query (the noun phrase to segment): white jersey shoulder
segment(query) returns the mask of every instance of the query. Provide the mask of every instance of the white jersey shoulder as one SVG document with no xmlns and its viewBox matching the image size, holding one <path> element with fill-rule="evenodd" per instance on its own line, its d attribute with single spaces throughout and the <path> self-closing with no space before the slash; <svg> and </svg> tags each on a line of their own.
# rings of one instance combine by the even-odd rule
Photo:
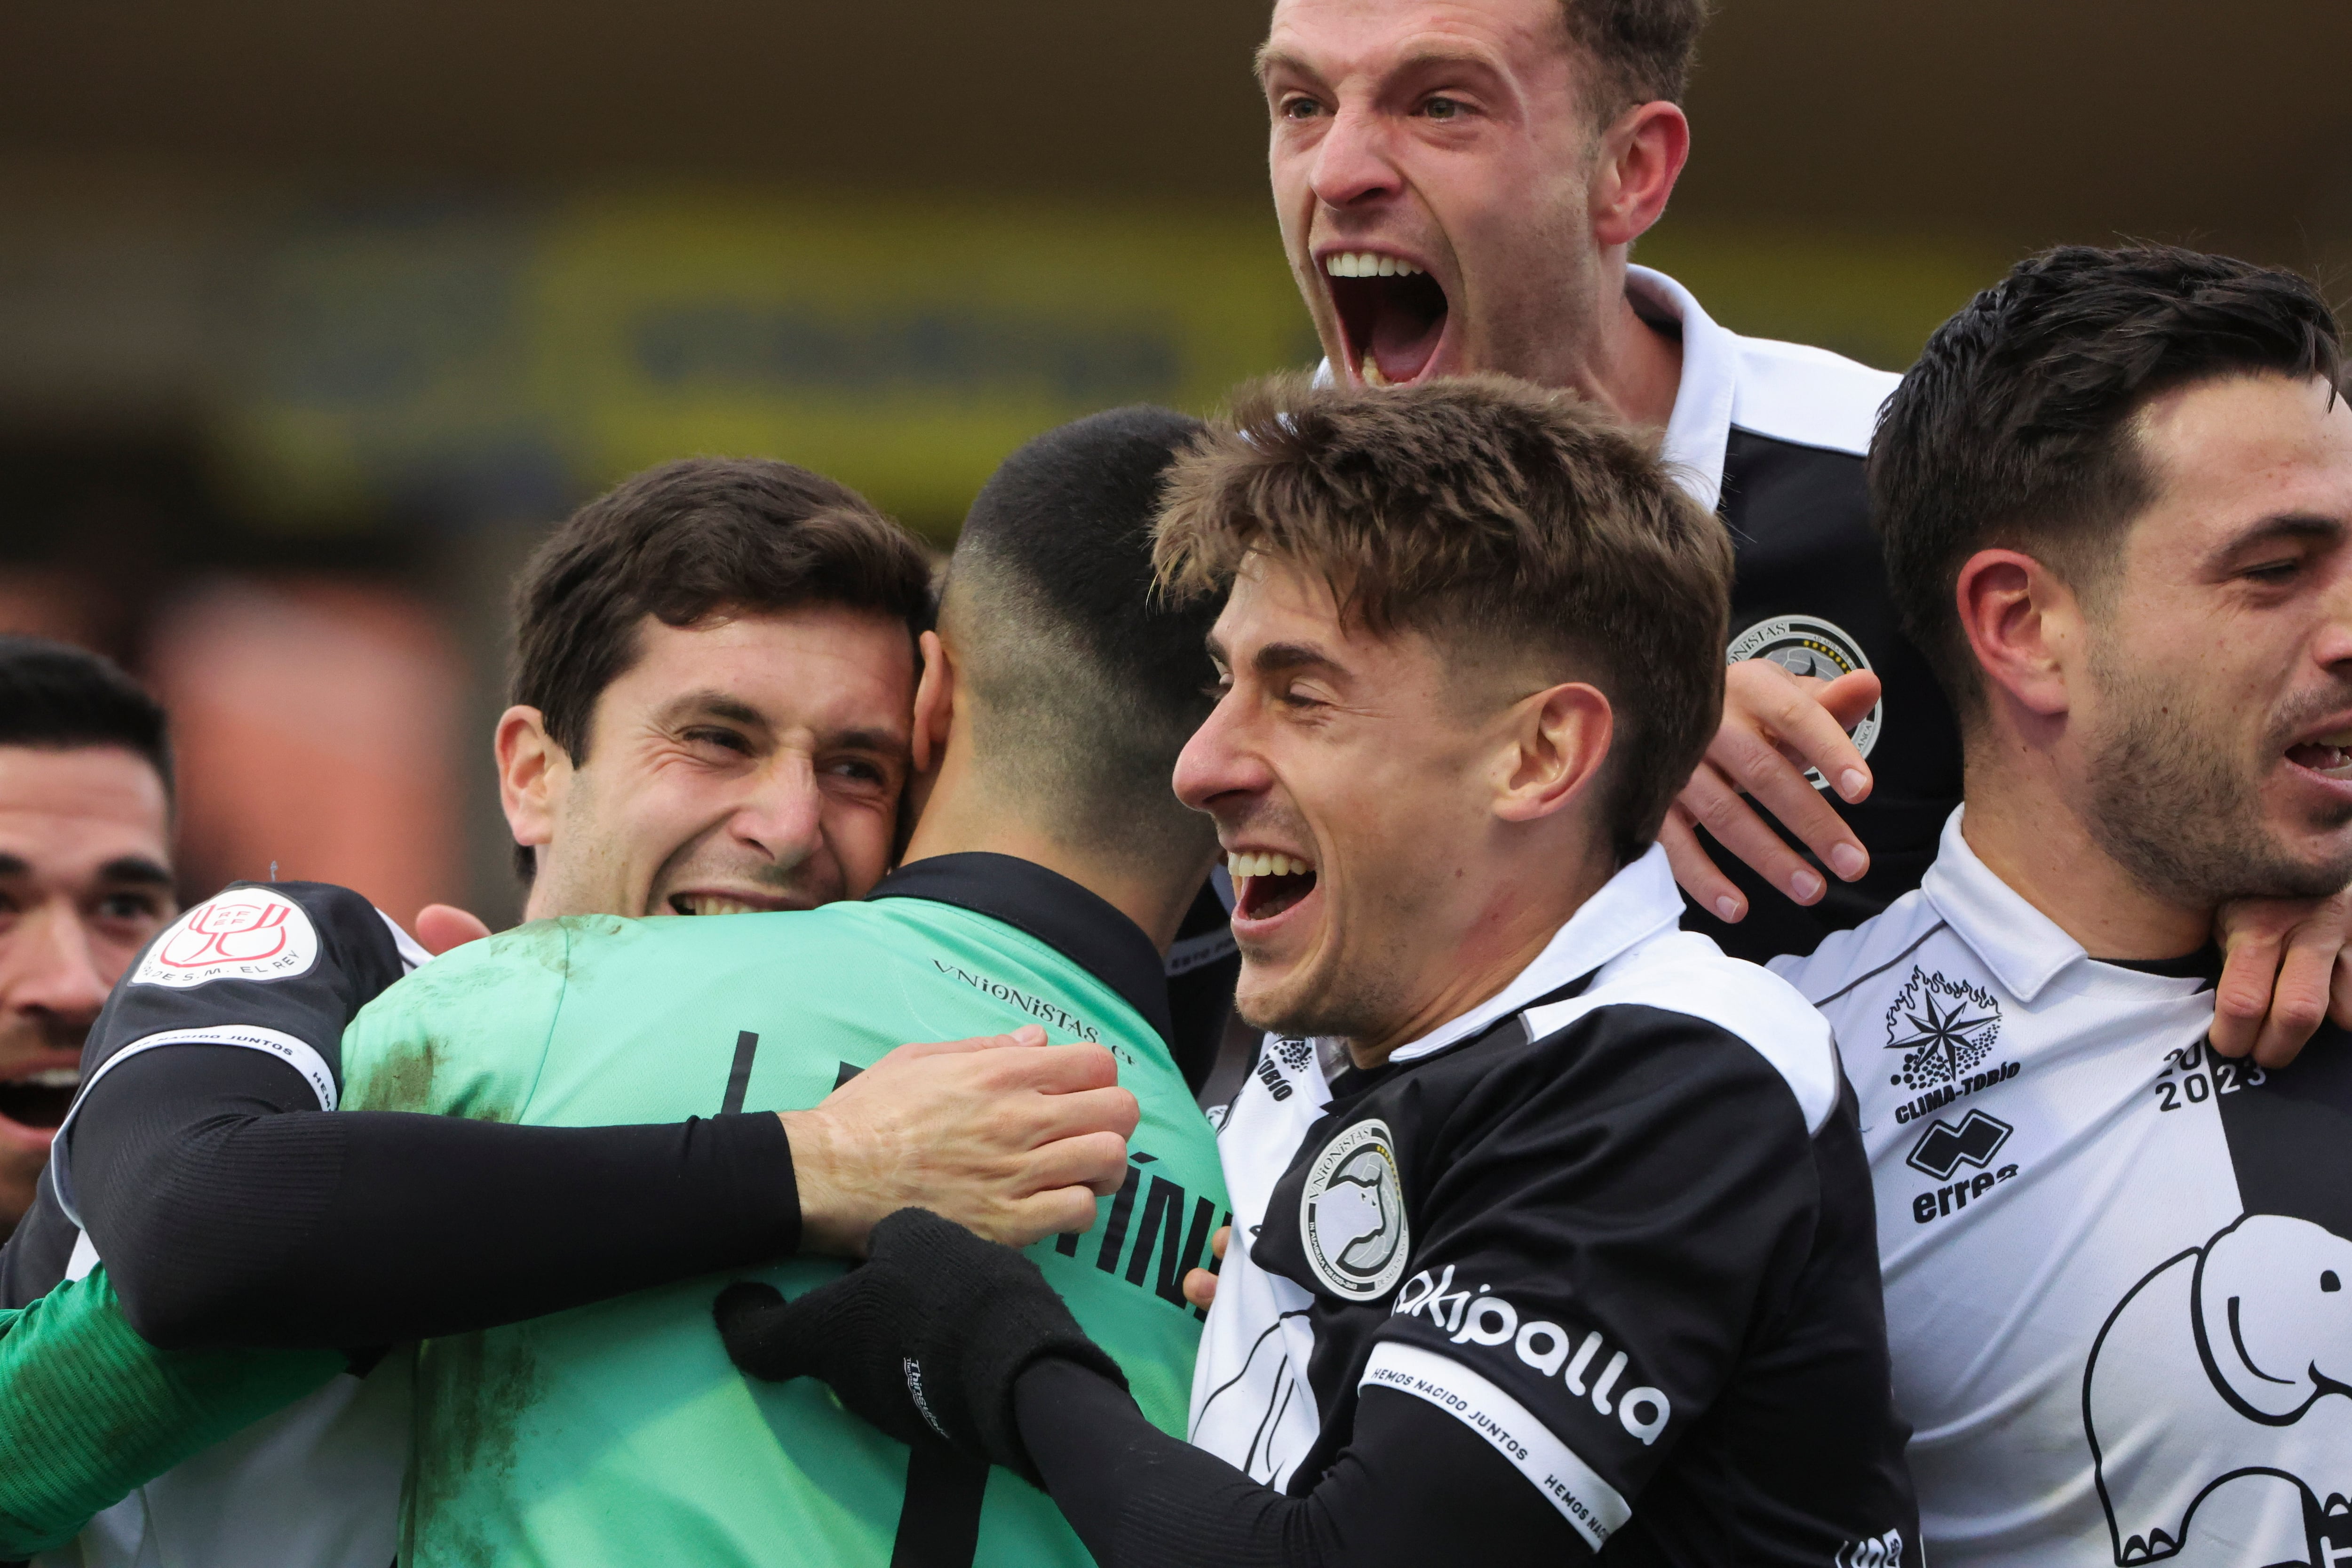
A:
<svg viewBox="0 0 2352 1568">
<path fill-rule="evenodd" d="M 1678 930 L 1650 940 L 1601 968 L 1590 988 L 1576 999 L 1529 1009 L 1525 1016 L 1531 1037 L 1540 1038 L 1601 1007 L 1638 1005 L 1703 1019 L 1745 1042 L 1771 1065 L 1798 1101 L 1809 1134 L 1819 1131 L 1836 1104 L 1841 1077 L 1829 1023 L 1789 982 L 1753 963 L 1727 957 L 1708 937 Z"/>
<path fill-rule="evenodd" d="M 1881 408 L 1901 380 L 1899 375 L 1872 368 L 1826 350 L 1772 340 L 1740 337 L 1737 339 L 1738 363 L 1731 412 L 1733 427 L 1775 439 L 1859 456 L 1865 455 Z"/>
<path fill-rule="evenodd" d="M 1828 1007 L 1860 983 L 1894 965 L 1948 924 L 1942 915 L 1921 890 L 1913 889 L 1859 927 L 1830 933 L 1810 955 L 1775 957 L 1768 965 L 1773 973 L 1790 984 L 1813 1007 Z"/>
</svg>

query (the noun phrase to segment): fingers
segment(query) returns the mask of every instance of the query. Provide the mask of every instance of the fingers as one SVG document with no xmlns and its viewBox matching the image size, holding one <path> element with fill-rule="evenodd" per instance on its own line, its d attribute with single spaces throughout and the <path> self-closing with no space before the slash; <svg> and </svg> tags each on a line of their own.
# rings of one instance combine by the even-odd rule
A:
<svg viewBox="0 0 2352 1568">
<path fill-rule="evenodd" d="M 1708 758 L 1722 763 L 1717 750 L 1730 739 L 1759 740 L 1802 773 L 1805 767 L 1816 768 L 1842 799 L 1855 803 L 1866 797 L 1874 783 L 1869 768 L 1847 731 L 1878 701 L 1882 687 L 1875 674 L 1857 669 L 1829 682 L 1801 680 L 1768 660 L 1747 660 L 1727 671 L 1724 721 Z"/>
<path fill-rule="evenodd" d="M 987 1216 L 978 1216 L 964 1222 L 976 1235 L 1016 1248 L 1028 1247 L 1050 1235 L 1084 1233 L 1093 1226 L 1097 1214 L 1097 1194 L 1087 1186 L 1070 1186 L 1035 1194 Z"/>
<path fill-rule="evenodd" d="M 1700 844 L 1685 810 L 1679 803 L 1671 808 L 1659 832 L 1659 841 L 1665 847 L 1675 880 L 1701 907 L 1711 910 L 1727 923 L 1735 923 L 1745 917 L 1748 904 L 1737 887 L 1725 877 Z"/>
<path fill-rule="evenodd" d="M 2344 943 L 2342 931 L 2307 925 L 2300 929 L 2286 949 L 2266 1017 L 2253 1048 L 2254 1060 L 2264 1068 L 2284 1067 L 2293 1061 L 2328 1016 L 2332 978 Z"/>
<path fill-rule="evenodd" d="M 1848 825 L 1804 775 L 1803 766 L 1765 735 L 1734 731 L 1727 724 L 1709 750 L 1707 762 L 1733 790 L 1744 793 L 1776 817 L 1842 879 L 1852 881 L 1867 870 L 1868 855 Z M 1834 724 L 1817 706 L 1814 712 L 1823 724 Z M 1775 886 L 1788 886 L 1776 877 Z"/>
<path fill-rule="evenodd" d="M 1132 1134 L 1139 1121 L 1139 1105 L 1132 1092 L 1117 1087 L 1069 1093 L 1037 1096 L 1022 1111 L 1028 1119 L 1024 1129 L 1030 1147 L 1095 1132 L 1108 1132 L 1122 1141 Z"/>
<path fill-rule="evenodd" d="M 1190 1304 L 1204 1310 L 1209 1308 L 1214 1300 L 1217 1285 L 1217 1276 L 1207 1269 L 1195 1268 L 1187 1273 L 1181 1284 L 1182 1294 Z"/>
<path fill-rule="evenodd" d="M 1826 885 L 1820 874 L 1780 838 L 1711 763 L 1703 762 L 1679 797 L 1679 804 L 1699 826 L 1703 826 L 1725 848 L 1755 869 L 1801 906 L 1815 903 L 1825 894 Z M 1790 767 L 1784 759 L 1776 759 L 1784 770 Z"/>
<path fill-rule="evenodd" d="M 1028 1178 L 1038 1191 L 1075 1186 L 1085 1187 L 1097 1195 L 1109 1195 L 1120 1190 L 1129 1169 L 1125 1134 L 1099 1131 L 1059 1140 L 1038 1149 L 1028 1164 Z"/>
<path fill-rule="evenodd" d="M 1226 1257 L 1233 1228 L 1228 1225 L 1220 1226 L 1213 1235 L 1211 1247 L 1213 1256 L 1221 1261 Z"/>
<path fill-rule="evenodd" d="M 1035 1047 L 1047 1045 L 1046 1033 L 1041 1026 L 1025 1025 L 1007 1034 L 977 1037 L 953 1041 L 910 1043 L 896 1047 L 875 1064 L 877 1069 L 887 1063 L 909 1061 L 936 1056 L 965 1054 L 1010 1047 Z"/>
<path fill-rule="evenodd" d="M 419 944 L 436 957 L 462 944 L 487 937 L 492 933 L 486 923 L 477 916 L 450 905 L 436 903 L 425 906 L 415 916 L 415 930 Z"/>
<path fill-rule="evenodd" d="M 2226 1058 L 2243 1058 L 2253 1050 L 2270 1005 L 2282 956 L 2283 933 L 2267 930 L 2242 929 L 2224 937 L 2226 962 L 2215 992 L 2215 1013 L 2208 1038 L 2214 1050 Z"/>
</svg>

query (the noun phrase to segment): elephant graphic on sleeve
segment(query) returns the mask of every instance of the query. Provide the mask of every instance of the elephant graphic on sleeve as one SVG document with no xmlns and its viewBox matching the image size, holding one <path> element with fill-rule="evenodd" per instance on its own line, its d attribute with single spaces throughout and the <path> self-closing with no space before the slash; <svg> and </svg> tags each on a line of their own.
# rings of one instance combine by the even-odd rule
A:
<svg viewBox="0 0 2352 1568">
<path fill-rule="evenodd" d="M 2118 1566 L 2160 1562 L 2266 1568 L 2276 1564 L 2352 1565 L 2352 1242 L 2304 1219 L 2258 1214 L 2244 1215 L 2202 1246 L 2170 1258 L 2142 1279 L 2114 1310 L 2096 1340 L 2084 1376 L 2084 1423 Z"/>
</svg>

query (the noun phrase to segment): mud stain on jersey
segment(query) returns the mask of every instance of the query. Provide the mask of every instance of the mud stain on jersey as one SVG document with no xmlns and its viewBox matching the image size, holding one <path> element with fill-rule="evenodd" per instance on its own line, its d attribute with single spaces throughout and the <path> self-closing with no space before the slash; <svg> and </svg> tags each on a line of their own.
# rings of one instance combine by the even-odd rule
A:
<svg viewBox="0 0 2352 1568">
<path fill-rule="evenodd" d="M 544 1387 L 531 1324 L 429 1341 L 418 1351 L 415 1393 L 416 1430 L 435 1439 L 418 1444 L 412 1469 L 410 1515 L 405 1522 L 403 1561 L 409 1561 L 417 1542 L 430 1542 L 441 1560 L 468 1563 L 489 1562 L 499 1552 L 483 1531 L 483 1521 L 499 1512 L 479 1507 L 479 1499 L 509 1493 L 516 1478 L 515 1447 L 521 1415 L 541 1399 Z"/>
</svg>

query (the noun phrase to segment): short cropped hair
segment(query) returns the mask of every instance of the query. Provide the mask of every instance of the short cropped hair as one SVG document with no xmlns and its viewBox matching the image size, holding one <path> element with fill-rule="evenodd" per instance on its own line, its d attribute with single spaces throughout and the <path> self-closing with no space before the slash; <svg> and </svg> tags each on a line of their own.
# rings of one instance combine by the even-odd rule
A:
<svg viewBox="0 0 2352 1568">
<path fill-rule="evenodd" d="M 2193 382 L 2254 373 L 2340 381 L 2341 329 L 2314 285 L 2293 272 L 2170 247 L 2061 247 L 2022 262 L 1938 329 L 1883 411 L 1867 461 L 1872 513 L 1906 630 L 1923 651 L 1965 721 L 1982 715 L 1984 688 L 1954 602 L 1958 574 L 1968 557 L 1985 548 L 2012 548 L 2041 560 L 2081 592 L 2095 591 L 2112 564 L 2130 522 L 2154 500 L 2158 480 L 2137 433 L 2136 416 L 2158 395 Z"/>
<path fill-rule="evenodd" d="M 166 711 L 143 688 L 105 658 L 70 645 L 27 636 L 0 636 L 0 745 L 57 750 L 114 746 L 134 753 L 153 767 L 169 798 L 175 785 Z"/>
<path fill-rule="evenodd" d="M 1634 104 L 1662 100 L 1679 103 L 1686 93 L 1700 34 L 1707 18 L 1708 0 L 1560 0 L 1570 41 L 1593 63 L 1601 92 L 1593 104 L 1598 117 L 1605 121 Z"/>
<path fill-rule="evenodd" d="M 917 539 L 848 488 L 796 465 L 773 459 L 699 458 L 670 462 L 634 476 L 572 514 L 536 550 L 515 584 L 511 701 L 539 709 L 545 731 L 579 764 L 589 756 L 592 715 L 602 692 L 635 664 L 640 625 L 649 616 L 669 626 L 690 626 L 715 614 L 763 614 L 817 605 L 870 611 L 906 622 L 910 641 L 930 624 L 929 560 Z M 528 878 L 531 854 L 520 847 L 517 866 Z"/>
<path fill-rule="evenodd" d="M 1174 456 L 1202 431 L 1201 421 L 1163 408 L 1134 405 L 1093 416 L 1034 438 L 1006 459 L 974 500 L 950 561 L 941 615 L 975 698 L 976 749 L 994 773 L 1028 796 L 1055 802 L 1055 829 L 1074 844 L 1155 858 L 1205 851 L 1213 826 L 1175 799 L 1171 776 L 1180 752 L 1211 710 L 1214 671 L 1204 647 L 1218 607 L 1211 598 L 1174 605 L 1155 593 L 1152 532 L 1165 474 Z"/>
<path fill-rule="evenodd" d="M 1237 395 L 1231 415 L 1173 469 L 1158 544 L 1159 569 L 1171 594 L 1194 593 L 1228 584 L 1252 552 L 1286 562 L 1328 583 L 1347 619 L 1380 636 L 1410 629 L 1466 654 L 1532 661 L 1556 679 L 1589 679 L 1609 698 L 1615 720 L 1601 818 L 1620 865 L 1646 849 L 1719 725 L 1733 552 L 1727 530 L 1669 476 L 1655 447 L 1591 403 L 1500 376 L 1480 375 L 1381 390 L 1314 385 L 1297 376 L 1261 382 Z"/>
</svg>

